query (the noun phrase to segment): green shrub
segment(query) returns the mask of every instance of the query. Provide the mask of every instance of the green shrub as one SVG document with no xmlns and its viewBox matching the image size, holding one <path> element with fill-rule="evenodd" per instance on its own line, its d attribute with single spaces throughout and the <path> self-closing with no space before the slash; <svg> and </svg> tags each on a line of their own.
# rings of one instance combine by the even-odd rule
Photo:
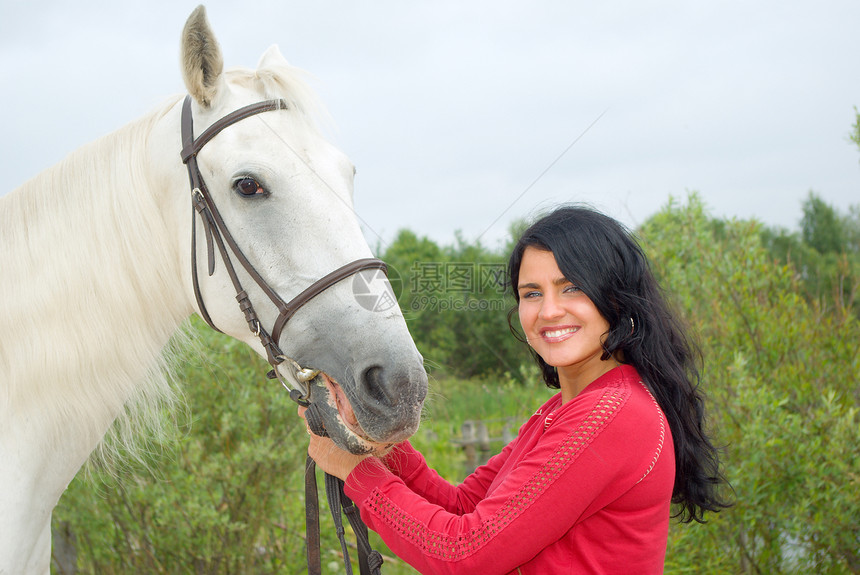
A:
<svg viewBox="0 0 860 575">
<path fill-rule="evenodd" d="M 667 560 L 668 572 L 761 573 L 854 573 L 860 569 L 860 460 L 855 456 L 860 424 L 857 414 L 860 326 L 854 313 L 845 309 L 825 309 L 807 301 L 792 266 L 775 264 L 762 246 L 756 222 L 710 220 L 695 194 L 685 206 L 669 205 L 640 231 L 664 285 L 669 288 L 699 338 L 704 354 L 703 389 L 710 398 L 711 424 L 719 443 L 725 445 L 725 465 L 734 493 L 735 507 L 710 517 L 707 525 L 680 525 L 673 528 Z"/>
<path fill-rule="evenodd" d="M 280 385 L 264 378 L 268 367 L 243 344 L 204 328 L 196 335 L 206 352 L 190 355 L 180 375 L 189 408 L 187 421 L 183 421 L 173 444 L 162 446 L 163 452 L 154 454 L 146 466 L 131 464 L 114 479 L 112 470 L 92 470 L 92 482 L 83 472 L 73 481 L 54 513 L 55 525 L 64 524 L 76 537 L 79 568 L 83 573 L 283 573 L 303 561 L 303 520 L 298 520 L 302 507 L 302 483 L 294 480 L 304 467 L 306 438 L 294 405 Z"/>
</svg>

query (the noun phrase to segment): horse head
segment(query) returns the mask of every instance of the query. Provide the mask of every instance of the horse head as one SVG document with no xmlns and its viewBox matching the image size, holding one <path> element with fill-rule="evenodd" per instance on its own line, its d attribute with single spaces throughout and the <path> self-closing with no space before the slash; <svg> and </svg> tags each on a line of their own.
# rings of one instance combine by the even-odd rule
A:
<svg viewBox="0 0 860 575">
<path fill-rule="evenodd" d="M 291 68 L 274 46 L 263 55 L 256 70 L 224 70 L 222 53 L 201 6 L 190 16 L 182 35 L 182 69 L 189 96 L 185 112 L 193 118 L 193 134 L 187 134 L 182 160 L 194 159 L 202 185 L 173 176 L 170 194 L 194 195 L 196 210 L 185 221 L 200 222 L 189 230 L 187 223 L 178 225 L 185 244 L 194 236 L 193 254 L 184 259 L 189 297 L 212 326 L 246 343 L 274 364 L 276 373 L 318 407 L 327 432 L 337 444 L 354 452 L 368 452 L 403 440 L 416 431 L 427 386 L 427 375 L 386 277 L 376 264 L 335 279 L 284 318 L 284 307 L 291 307 L 294 298 L 319 279 L 349 263 L 373 258 L 352 206 L 354 167 L 346 156 L 325 139 L 315 125 L 313 101 L 295 69 Z M 212 245 L 217 219 L 229 232 L 228 248 L 235 246 L 246 261 L 230 273 L 230 249 Z M 321 376 L 302 383 L 288 368 L 292 363 L 321 372 Z M 272 107 L 236 118 L 234 112 L 268 99 L 275 99 Z M 214 218 L 202 204 L 200 187 L 204 187 Z M 206 139 L 199 147 L 189 146 L 189 136 Z M 237 290 L 244 293 L 237 308 Z M 153 155 L 165 155 L 164 150 L 152 150 Z"/>
</svg>

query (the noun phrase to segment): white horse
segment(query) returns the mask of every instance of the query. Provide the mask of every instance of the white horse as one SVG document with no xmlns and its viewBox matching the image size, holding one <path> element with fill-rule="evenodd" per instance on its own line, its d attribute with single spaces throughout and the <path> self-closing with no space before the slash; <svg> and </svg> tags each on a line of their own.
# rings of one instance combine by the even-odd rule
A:
<svg viewBox="0 0 860 575">
<path fill-rule="evenodd" d="M 194 313 L 206 314 L 197 302 L 191 268 L 192 204 L 188 173 L 180 157 L 182 99 L 174 98 L 161 109 L 81 149 L 0 200 L 0 574 L 49 572 L 52 511 L 64 490 L 116 420 L 153 417 L 170 397 L 165 350 L 173 334 Z M 263 55 L 257 69 L 223 71 L 222 55 L 201 6 L 190 16 L 182 35 L 182 68 L 196 135 L 232 111 L 265 99 L 283 99 L 282 105 L 225 127 L 195 156 L 207 189 L 237 244 L 268 286 L 287 301 L 332 270 L 371 255 L 352 208 L 353 166 L 343 154 L 323 139 L 313 123 L 311 94 L 274 46 Z M 338 282 L 307 302 L 284 327 L 274 345 L 300 364 L 324 371 L 329 409 L 322 412 L 327 426 L 368 445 L 401 441 L 416 431 L 428 383 L 422 362 L 396 305 L 382 312 L 366 309 L 352 292 L 353 280 L 379 285 L 378 270 L 369 269 Z M 234 285 L 216 253 L 214 274 L 199 273 L 199 293 L 213 325 L 266 356 L 271 356 L 236 305 Z M 260 320 L 256 327 L 272 325 L 280 314 L 265 292 L 240 265 L 235 267 Z M 197 261 L 207 261 L 207 228 L 198 221 L 196 232 Z"/>
</svg>

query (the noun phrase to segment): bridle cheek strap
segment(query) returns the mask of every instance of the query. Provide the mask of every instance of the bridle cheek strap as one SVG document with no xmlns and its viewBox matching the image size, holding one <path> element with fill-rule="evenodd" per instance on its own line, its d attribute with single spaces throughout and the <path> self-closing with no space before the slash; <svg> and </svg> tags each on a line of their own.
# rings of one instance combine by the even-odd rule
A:
<svg viewBox="0 0 860 575">
<path fill-rule="evenodd" d="M 187 166 L 192 193 L 192 233 L 191 250 L 193 290 L 200 314 L 210 327 L 220 332 L 208 312 L 201 293 L 197 264 L 196 223 L 198 214 L 203 225 L 207 246 L 208 272 L 211 277 L 215 271 L 215 249 L 216 245 L 236 293 L 236 299 L 251 332 L 258 337 L 273 368 L 268 374 L 271 379 L 277 378 L 285 387 L 294 389 L 316 375 L 315 370 L 304 369 L 284 354 L 278 344 L 283 330 L 287 323 L 302 306 L 334 284 L 363 270 L 378 269 L 387 272 L 387 265 L 377 258 L 365 258 L 350 262 L 319 279 L 288 302 L 284 301 L 252 265 L 232 236 L 205 185 L 197 163 L 197 155 L 204 145 L 226 127 L 259 113 L 288 108 L 285 100 L 271 100 L 252 104 L 230 113 L 214 123 L 195 139 L 193 135 L 193 121 L 191 109 L 192 98 L 188 95 L 183 103 L 181 125 L 183 147 L 181 153 L 182 160 Z M 276 307 L 279 314 L 270 333 L 263 327 L 232 263 L 231 254 Z M 287 383 L 278 368 L 285 360 L 293 364 L 292 382 Z M 306 397 L 306 390 L 301 389 L 301 394 Z"/>
</svg>

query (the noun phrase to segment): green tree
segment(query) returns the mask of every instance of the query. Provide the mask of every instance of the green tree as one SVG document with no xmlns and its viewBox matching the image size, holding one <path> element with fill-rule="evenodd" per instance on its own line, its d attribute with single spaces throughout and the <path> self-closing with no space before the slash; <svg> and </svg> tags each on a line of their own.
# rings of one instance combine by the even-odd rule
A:
<svg viewBox="0 0 860 575">
<path fill-rule="evenodd" d="M 398 302 L 402 310 L 411 334 L 424 358 L 428 369 L 432 370 L 446 364 L 447 358 L 441 350 L 447 349 L 453 336 L 448 331 L 442 315 L 429 312 L 430 303 L 440 298 L 443 291 L 443 271 L 448 258 L 437 244 L 427 237 L 418 237 L 413 231 L 402 229 L 380 257 L 390 266 L 389 276 L 396 272 L 401 287 L 398 294 Z"/>
<path fill-rule="evenodd" d="M 855 113 L 855 123 L 853 124 L 851 133 L 849 137 L 860 149 L 860 112 L 855 105 L 854 109 Z"/>
<path fill-rule="evenodd" d="M 845 235 L 842 228 L 843 223 L 836 210 L 815 193 L 810 192 L 807 198 L 802 204 L 803 216 L 801 222 L 801 235 L 803 242 L 820 254 L 841 253 L 846 249 Z"/>
<path fill-rule="evenodd" d="M 508 373 L 521 380 L 521 365 L 528 357 L 526 348 L 511 335 L 507 322 L 507 313 L 514 303 L 505 290 L 506 254 L 488 249 L 478 241 L 469 242 L 458 233 L 453 244 L 441 248 L 427 238 L 420 238 L 408 230 L 401 230 L 383 254 L 383 259 L 400 271 L 403 287 L 399 302 L 416 343 L 431 369 L 441 370 L 458 377 L 490 376 Z"/>
<path fill-rule="evenodd" d="M 817 194 L 811 191 L 802 205 L 803 216 L 799 233 L 783 229 L 772 229 L 761 225 L 760 234 L 763 244 L 777 261 L 784 265 L 791 265 L 798 273 L 808 300 L 837 309 L 858 308 L 860 293 L 860 205 L 850 207 L 847 214 L 843 214 L 827 203 Z"/>
<path fill-rule="evenodd" d="M 640 234 L 664 286 L 672 293 L 680 312 L 699 336 L 704 356 L 703 389 L 709 398 L 709 421 L 718 443 L 725 444 L 725 463 L 736 501 L 735 507 L 710 517 L 706 525 L 674 525 L 667 560 L 667 572 L 738 573 L 853 573 L 860 569 L 860 526 L 860 463 L 855 455 L 860 423 L 856 406 L 860 381 L 860 323 L 850 309 L 827 307 L 806 299 L 794 266 L 775 263 L 761 242 L 760 223 L 748 221 L 717 221 L 709 217 L 697 195 L 692 195 L 685 207 L 673 202 L 643 225 Z"/>
<path fill-rule="evenodd" d="M 54 512 L 54 526 L 74 536 L 79 572 L 98 574 L 158 573 L 165 574 L 207 573 L 218 574 L 302 572 L 304 563 L 301 482 L 307 441 L 294 404 L 280 385 L 265 378 L 268 365 L 241 343 L 195 322 L 196 351 L 189 352 L 176 375 L 186 394 L 188 413 L 165 414 L 176 433 L 173 441 L 154 451 L 145 466 L 129 462 L 118 469 L 91 469 L 76 476 Z"/>
</svg>

